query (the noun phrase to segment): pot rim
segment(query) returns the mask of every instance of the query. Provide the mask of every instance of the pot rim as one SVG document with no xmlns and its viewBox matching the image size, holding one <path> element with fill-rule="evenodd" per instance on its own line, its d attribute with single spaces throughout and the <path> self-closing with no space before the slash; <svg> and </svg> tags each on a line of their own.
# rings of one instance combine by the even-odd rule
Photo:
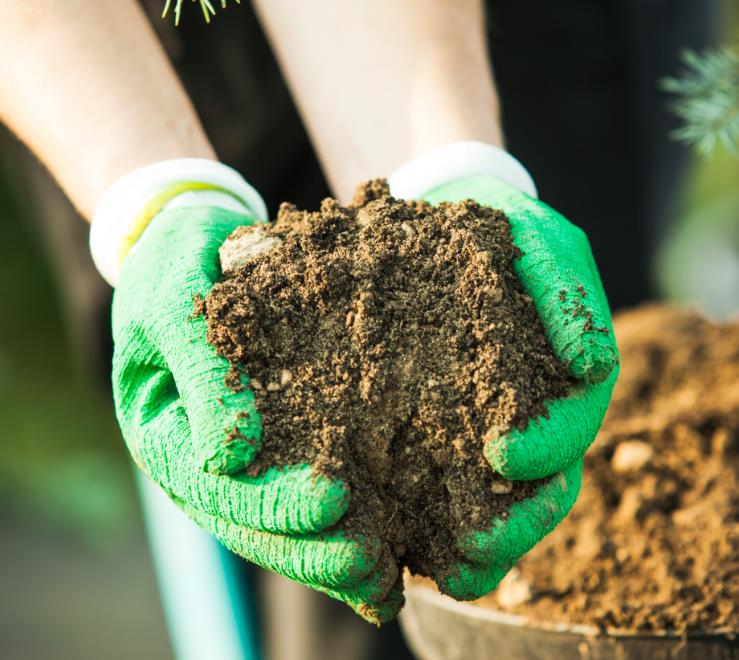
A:
<svg viewBox="0 0 739 660">
<path fill-rule="evenodd" d="M 406 592 L 437 607 L 463 614 L 471 618 L 514 627 L 522 628 L 526 627 L 556 633 L 567 633 L 589 638 L 598 637 L 627 638 L 649 640 L 736 639 L 738 631 L 722 630 L 707 632 L 691 632 L 683 634 L 673 630 L 654 632 L 642 632 L 625 629 L 602 629 L 592 625 L 560 622 L 544 622 L 527 617 L 455 600 L 424 584 L 413 583 L 407 579 L 406 584 Z"/>
</svg>

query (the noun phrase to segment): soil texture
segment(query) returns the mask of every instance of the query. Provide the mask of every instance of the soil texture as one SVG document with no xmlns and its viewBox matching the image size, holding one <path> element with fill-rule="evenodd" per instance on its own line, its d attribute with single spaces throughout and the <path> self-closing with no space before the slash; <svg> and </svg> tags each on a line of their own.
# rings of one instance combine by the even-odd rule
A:
<svg viewBox="0 0 739 660">
<path fill-rule="evenodd" d="M 546 414 L 544 401 L 564 395 L 570 385 L 565 369 L 554 356 L 531 298 L 525 293 L 512 267 L 519 252 L 512 242 L 509 222 L 502 212 L 467 201 L 436 206 L 392 199 L 383 179 L 362 185 L 348 208 L 326 198 L 316 213 L 282 204 L 275 224 L 238 228 L 220 250 L 224 275 L 197 309 L 206 316 L 209 342 L 231 363 L 235 374 L 247 372 L 264 429 L 263 447 L 250 471 L 255 475 L 274 465 L 311 464 L 315 472 L 346 480 L 351 485 L 351 508 L 337 526 L 353 534 L 371 534 L 384 540 L 394 561 L 421 575 L 441 576 L 458 561 L 453 539 L 472 529 L 486 529 L 496 516 L 504 516 L 511 504 L 533 494 L 540 482 L 508 482 L 495 474 L 482 456 L 484 440 L 514 427 L 524 428 L 528 418 Z"/>
<path fill-rule="evenodd" d="M 691 311 L 651 305 L 616 316 L 615 329 L 622 357 L 622 370 L 608 414 L 596 443 L 586 457 L 582 493 L 570 516 L 522 560 L 519 565 L 481 605 L 527 615 L 539 621 L 595 624 L 601 628 L 638 631 L 717 631 L 732 635 L 739 632 L 739 322 L 717 326 Z"/>
</svg>

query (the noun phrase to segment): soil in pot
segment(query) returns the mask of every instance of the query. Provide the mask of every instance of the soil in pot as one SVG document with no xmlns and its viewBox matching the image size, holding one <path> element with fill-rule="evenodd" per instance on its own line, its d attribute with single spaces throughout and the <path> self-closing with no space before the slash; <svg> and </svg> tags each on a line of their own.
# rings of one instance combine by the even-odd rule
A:
<svg viewBox="0 0 739 660">
<path fill-rule="evenodd" d="M 513 427 L 523 428 L 528 418 L 545 414 L 544 401 L 565 395 L 571 384 L 565 369 L 554 356 L 531 298 L 525 293 L 512 267 L 519 250 L 512 243 L 509 222 L 503 213 L 469 201 L 436 206 L 392 199 L 383 180 L 362 185 L 348 208 L 326 198 L 317 212 L 306 212 L 284 203 L 274 224 L 237 229 L 221 249 L 223 276 L 205 300 L 197 301 L 196 312 L 206 315 L 209 342 L 232 364 L 232 385 L 238 387 L 238 372 L 247 372 L 264 429 L 262 450 L 249 472 L 257 474 L 272 466 L 310 463 L 315 472 L 346 480 L 351 486 L 351 507 L 338 526 L 353 534 L 371 534 L 384 539 L 393 561 L 421 575 L 439 575 L 457 562 L 453 539 L 471 529 L 484 529 L 514 503 L 531 495 L 540 482 L 508 482 L 496 475 L 482 457 L 483 439 Z"/>
<path fill-rule="evenodd" d="M 616 316 L 615 329 L 622 357 L 622 371 L 609 412 L 596 442 L 586 457 L 582 493 L 571 514 L 555 531 L 532 550 L 481 605 L 528 616 L 538 621 L 594 624 L 605 629 L 646 632 L 675 631 L 685 634 L 695 631 L 735 634 L 739 631 L 739 322 L 716 326 L 696 313 L 662 306 L 646 306 Z"/>
</svg>

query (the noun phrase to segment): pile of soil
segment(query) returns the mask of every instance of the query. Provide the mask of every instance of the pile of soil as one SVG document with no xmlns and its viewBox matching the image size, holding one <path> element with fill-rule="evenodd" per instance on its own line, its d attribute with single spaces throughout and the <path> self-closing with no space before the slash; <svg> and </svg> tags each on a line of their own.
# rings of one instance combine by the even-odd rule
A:
<svg viewBox="0 0 739 660">
<path fill-rule="evenodd" d="M 391 559 L 420 575 L 441 575 L 458 559 L 453 540 L 467 530 L 487 528 L 495 516 L 504 515 L 510 505 L 531 495 L 540 482 L 510 483 L 494 473 L 481 454 L 485 439 L 514 427 L 523 429 L 529 417 L 545 414 L 544 400 L 565 395 L 570 385 L 565 369 L 554 357 L 531 298 L 525 293 L 512 267 L 519 251 L 512 243 L 509 222 L 502 212 L 467 201 L 436 206 L 392 198 L 383 179 L 362 185 L 348 208 L 329 198 L 323 201 L 318 212 L 306 212 L 284 203 L 274 224 L 238 228 L 220 250 L 224 275 L 196 310 L 207 318 L 209 342 L 232 364 L 231 385 L 239 388 L 239 373 L 247 373 L 264 429 L 263 447 L 249 473 L 257 474 L 272 466 L 310 463 L 316 473 L 344 479 L 351 485 L 351 508 L 337 526 L 353 534 L 371 534 L 385 540 Z"/>
<path fill-rule="evenodd" d="M 601 433 L 586 458 L 582 493 L 572 513 L 554 532 L 528 554 L 493 594 L 480 601 L 484 605 L 529 616 L 539 621 L 593 624 L 602 628 L 638 631 L 716 631 L 731 634 L 739 633 L 739 323 L 716 326 L 693 312 L 660 306 L 647 306 L 616 316 L 615 329 L 622 356 L 622 372 Z"/>
</svg>

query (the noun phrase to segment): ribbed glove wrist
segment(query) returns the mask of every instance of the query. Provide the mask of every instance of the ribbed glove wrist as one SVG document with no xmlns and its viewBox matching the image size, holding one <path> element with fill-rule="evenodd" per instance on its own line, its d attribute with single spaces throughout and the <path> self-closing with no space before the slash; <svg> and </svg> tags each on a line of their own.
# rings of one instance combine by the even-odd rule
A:
<svg viewBox="0 0 739 660">
<path fill-rule="evenodd" d="M 259 221 L 267 221 L 267 211 L 263 200 L 257 191 L 245 181 L 239 173 L 224 164 L 209 159 L 175 159 L 155 163 L 141 167 L 123 176 L 110 186 L 103 195 L 94 213 L 90 236 L 90 247 L 94 262 L 103 277 L 113 286 L 117 285 L 123 260 L 142 236 L 152 219 L 163 209 L 187 206 L 205 206 L 226 209 L 246 214 Z"/>
<path fill-rule="evenodd" d="M 537 190 L 532 178 L 523 165 L 509 153 L 498 147 L 476 141 L 459 141 L 430 150 L 404 164 L 388 177 L 388 181 L 391 193 L 396 197 L 404 199 L 419 199 L 437 187 L 459 179 L 464 179 L 480 175 L 491 175 L 527 194 L 534 198 L 538 197 Z"/>
</svg>

